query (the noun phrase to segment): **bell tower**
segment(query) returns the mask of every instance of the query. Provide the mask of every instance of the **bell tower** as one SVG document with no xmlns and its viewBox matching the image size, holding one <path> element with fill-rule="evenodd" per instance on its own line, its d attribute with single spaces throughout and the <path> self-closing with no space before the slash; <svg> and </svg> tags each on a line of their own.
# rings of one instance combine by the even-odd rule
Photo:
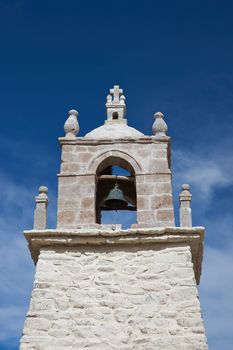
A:
<svg viewBox="0 0 233 350">
<path fill-rule="evenodd" d="M 69 111 L 64 127 L 66 136 L 59 138 L 62 150 L 60 173 L 58 175 L 58 196 L 57 229 L 47 229 L 48 188 L 40 186 L 36 202 L 33 230 L 24 231 L 36 268 L 34 287 L 21 341 L 21 350 L 38 349 L 42 350 L 63 349 L 121 349 L 134 350 L 171 349 L 198 350 L 207 349 L 207 345 L 198 297 L 197 286 L 200 279 L 203 249 L 204 227 L 193 227 L 190 207 L 191 197 L 189 185 L 184 184 L 179 198 L 180 204 L 180 226 L 175 226 L 171 180 L 170 140 L 163 114 L 159 112 L 154 114 L 153 136 L 147 136 L 127 125 L 125 99 L 122 89 L 116 85 L 111 89 L 106 101 L 107 119 L 103 125 L 91 131 L 83 137 L 76 137 L 79 131 L 78 114 L 76 110 Z M 135 221 L 128 230 L 123 229 L 121 224 L 103 222 L 103 212 L 116 211 L 135 212 Z M 117 175 L 113 172 L 116 167 L 124 169 L 125 173 Z"/>
</svg>

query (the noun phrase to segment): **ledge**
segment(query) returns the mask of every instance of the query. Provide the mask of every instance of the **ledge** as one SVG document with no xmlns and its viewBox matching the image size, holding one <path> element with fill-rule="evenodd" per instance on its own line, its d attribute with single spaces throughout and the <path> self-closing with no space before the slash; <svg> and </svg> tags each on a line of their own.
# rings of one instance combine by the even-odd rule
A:
<svg viewBox="0 0 233 350">
<path fill-rule="evenodd" d="M 164 142 L 169 143 L 170 141 L 170 137 L 168 136 L 159 137 L 151 136 L 146 136 L 144 137 L 136 138 L 132 138 L 124 139 L 126 138 L 111 139 L 113 140 L 101 138 L 103 139 L 94 139 L 82 137 L 69 138 L 67 137 L 59 137 L 58 139 L 61 145 L 79 145 L 77 144 L 84 145 L 90 145 L 103 144 L 107 144 L 126 143 L 124 144 L 131 143 L 140 143 L 138 144 L 147 143 L 157 143 Z"/>
<path fill-rule="evenodd" d="M 83 173 L 73 172 L 65 172 L 61 173 L 58 173 L 57 175 L 58 177 L 77 176 L 87 176 L 94 175 L 94 176 L 97 174 L 90 172 Z M 159 172 L 148 173 L 144 172 L 135 174 L 136 178 L 137 176 L 154 175 L 171 175 L 171 170 L 169 169 L 165 172 Z"/>
<path fill-rule="evenodd" d="M 203 254 L 204 227 L 194 227 L 190 228 L 186 227 L 174 227 L 158 228 L 135 229 L 122 230 L 120 229 L 114 230 L 108 229 L 104 230 L 96 229 L 85 229 L 73 230 L 57 229 L 35 230 L 27 230 L 23 232 L 27 240 L 32 258 L 36 265 L 41 248 L 53 248 L 86 246 L 87 245 L 97 246 L 108 245 L 112 247 L 122 245 L 137 245 L 139 249 L 144 244 L 157 245 L 190 245 L 192 254 L 192 259 L 194 266 L 194 270 L 197 284 L 199 284 L 200 279 Z"/>
</svg>

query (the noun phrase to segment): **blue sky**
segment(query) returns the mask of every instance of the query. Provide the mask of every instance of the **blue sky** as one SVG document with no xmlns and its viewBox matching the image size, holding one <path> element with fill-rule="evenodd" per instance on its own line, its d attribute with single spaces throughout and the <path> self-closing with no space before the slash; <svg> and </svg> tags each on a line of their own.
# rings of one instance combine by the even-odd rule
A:
<svg viewBox="0 0 233 350">
<path fill-rule="evenodd" d="M 205 225 L 207 229 L 202 279 L 199 290 L 210 350 L 231 350 L 233 345 L 233 306 L 232 301 L 233 279 L 233 223 L 232 210 L 233 178 L 233 23 L 232 19 L 233 5 L 232 1 L 157 1 L 153 0 L 116 2 L 112 1 L 20 1 L 0 0 L 0 116 L 1 120 L 0 137 L 0 240 L 0 349 L 16 350 L 27 309 L 33 281 L 34 267 L 21 231 L 32 227 L 35 194 L 40 184 L 49 186 L 49 227 L 55 227 L 57 180 L 56 175 L 59 171 L 60 147 L 56 137 L 64 135 L 63 126 L 69 109 L 74 108 L 79 111 L 80 136 L 103 123 L 105 119 L 105 98 L 113 84 L 120 84 L 126 96 L 128 123 L 146 134 L 151 134 L 154 111 L 163 111 L 169 129 L 168 133 L 172 138 L 172 156 L 174 201 L 177 213 L 178 194 L 182 183 L 190 183 L 193 196 L 192 204 L 194 225 Z"/>
</svg>

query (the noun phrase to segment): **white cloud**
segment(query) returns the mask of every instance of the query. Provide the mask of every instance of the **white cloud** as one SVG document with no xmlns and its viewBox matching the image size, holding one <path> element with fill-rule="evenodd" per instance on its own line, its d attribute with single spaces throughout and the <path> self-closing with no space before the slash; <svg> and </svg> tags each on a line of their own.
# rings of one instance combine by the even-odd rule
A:
<svg viewBox="0 0 233 350">
<path fill-rule="evenodd" d="M 208 243 L 205 247 L 204 254 L 203 269 L 200 287 L 199 286 L 200 297 L 210 350 L 231 350 L 233 341 L 233 306 L 232 301 L 233 279 L 233 222 L 232 207 L 225 206 L 225 211 L 221 210 L 216 204 L 214 196 L 217 190 L 230 188 L 233 184 L 233 156 L 229 151 L 229 144 L 226 148 L 222 145 L 215 148 L 216 152 L 210 152 L 207 144 L 206 149 L 200 149 L 195 152 L 179 151 L 174 151 L 173 155 L 174 173 L 174 185 L 176 191 L 179 190 L 182 183 L 190 183 L 194 201 L 196 204 L 193 211 L 197 211 L 200 223 L 206 226 L 206 235 L 205 239 Z M 226 197 L 221 199 L 229 202 L 229 198 Z M 227 197 L 228 190 L 225 194 Z"/>
<path fill-rule="evenodd" d="M 205 249 L 202 278 L 199 290 L 201 303 L 205 321 L 205 324 L 210 345 L 210 350 L 228 350 L 232 349 L 233 319 L 233 305 L 232 301 L 233 279 L 233 244 L 226 249 L 222 250 L 207 246 Z"/>
<path fill-rule="evenodd" d="M 173 152 L 173 161 L 175 173 L 174 179 L 176 184 L 180 186 L 183 183 L 189 183 L 197 196 L 206 202 L 210 200 L 215 189 L 233 184 L 233 155 L 225 150 L 221 152 L 216 153 L 204 152 L 202 149 L 198 152 L 190 152 L 177 150 Z"/>
</svg>

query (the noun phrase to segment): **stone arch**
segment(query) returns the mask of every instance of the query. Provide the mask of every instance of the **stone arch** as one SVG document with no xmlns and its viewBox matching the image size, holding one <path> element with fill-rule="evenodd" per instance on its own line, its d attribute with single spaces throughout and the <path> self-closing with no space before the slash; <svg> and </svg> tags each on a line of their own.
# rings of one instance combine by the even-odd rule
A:
<svg viewBox="0 0 233 350">
<path fill-rule="evenodd" d="M 119 210 L 122 211 L 137 211 L 137 202 L 136 179 L 136 175 L 142 172 L 142 169 L 140 165 L 134 158 L 124 151 L 110 150 L 102 153 L 95 157 L 89 165 L 88 169 L 90 173 L 96 174 L 96 195 L 95 199 L 96 215 L 96 223 L 102 224 L 102 217 L 107 214 L 106 212 Z M 125 176 L 117 175 L 113 175 L 113 169 L 115 165 L 128 171 L 129 175 Z M 115 196 L 114 198 L 115 192 L 112 198 L 107 202 L 106 200 L 112 191 L 117 191 L 116 188 L 123 194 Z M 134 220 L 136 223 L 136 215 Z"/>
<path fill-rule="evenodd" d="M 142 168 L 140 164 L 131 156 L 127 153 L 123 151 L 111 150 L 112 151 L 107 151 L 102 153 L 97 157 L 91 161 L 88 167 L 87 171 L 93 173 L 97 173 L 97 171 L 102 171 L 101 167 L 103 168 L 107 166 L 108 166 L 108 164 L 120 166 L 126 169 L 130 172 L 136 175 L 142 173 Z"/>
</svg>

